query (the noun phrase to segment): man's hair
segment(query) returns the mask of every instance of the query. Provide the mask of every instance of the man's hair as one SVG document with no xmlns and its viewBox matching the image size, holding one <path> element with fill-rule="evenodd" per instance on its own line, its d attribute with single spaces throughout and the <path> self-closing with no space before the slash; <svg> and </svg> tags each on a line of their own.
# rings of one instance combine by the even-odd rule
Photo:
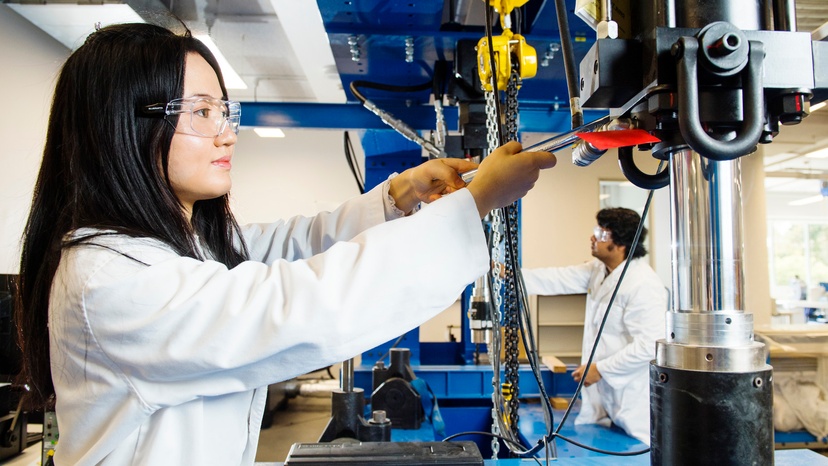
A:
<svg viewBox="0 0 828 466">
<path fill-rule="evenodd" d="M 41 166 L 35 186 L 32 206 L 24 232 L 15 316 L 18 327 L 18 341 L 24 353 L 24 378 L 32 387 L 35 400 L 48 398 L 53 392 L 49 362 L 49 343 L 47 319 L 51 286 L 63 249 L 92 241 L 98 235 L 115 233 L 136 237 L 155 238 L 167 244 L 181 256 L 205 259 L 196 244 L 196 234 L 205 243 L 212 257 L 232 268 L 247 258 L 246 246 L 240 240 L 239 228 L 230 210 L 228 196 L 195 202 L 189 222 L 171 186 L 168 167 L 170 148 L 175 128 L 162 119 L 138 117 L 138 108 L 181 98 L 184 90 L 185 61 L 188 54 L 197 53 L 207 61 L 216 73 L 225 100 L 227 94 L 217 62 L 209 50 L 188 31 L 179 35 L 161 27 L 148 24 L 121 24 L 103 28 L 91 34 L 63 65 L 54 94 Z M 66 241 L 66 234 L 88 226 L 98 233 Z"/>
<path fill-rule="evenodd" d="M 640 215 L 631 209 L 623 208 L 606 208 L 599 211 L 596 216 L 597 222 L 599 226 L 611 232 L 611 239 L 616 245 L 625 246 L 625 260 L 631 255 L 633 259 L 645 256 L 647 252 L 643 244 L 648 231 L 646 227 L 642 227 L 641 234 L 637 245 L 634 251 L 630 255 L 630 248 L 634 239 L 640 220 Z"/>
</svg>

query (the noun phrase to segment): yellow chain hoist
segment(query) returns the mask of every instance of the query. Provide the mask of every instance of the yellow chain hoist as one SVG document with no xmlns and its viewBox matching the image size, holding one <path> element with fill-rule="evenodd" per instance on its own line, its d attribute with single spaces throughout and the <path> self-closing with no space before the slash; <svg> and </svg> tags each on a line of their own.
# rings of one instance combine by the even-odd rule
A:
<svg viewBox="0 0 828 466">
<path fill-rule="evenodd" d="M 504 31 L 500 36 L 492 36 L 491 49 L 494 55 L 495 68 L 498 89 L 506 89 L 513 67 L 521 79 L 527 79 L 535 76 L 537 71 L 537 54 L 534 48 L 527 44 L 524 37 L 511 31 L 508 19 L 512 10 L 525 4 L 528 0 L 484 0 L 499 13 L 501 26 Z M 487 37 L 483 37 L 477 44 L 478 62 L 478 72 L 484 91 L 493 91 L 490 53 L 490 45 Z"/>
</svg>

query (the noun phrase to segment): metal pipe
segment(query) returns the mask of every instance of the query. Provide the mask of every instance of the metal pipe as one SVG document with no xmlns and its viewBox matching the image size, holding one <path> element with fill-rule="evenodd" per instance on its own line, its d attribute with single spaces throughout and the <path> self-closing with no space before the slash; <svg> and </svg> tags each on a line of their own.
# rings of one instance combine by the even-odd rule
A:
<svg viewBox="0 0 828 466">
<path fill-rule="evenodd" d="M 741 312 L 744 308 L 743 297 L 744 280 L 742 268 L 742 240 L 740 192 L 741 188 L 740 159 L 720 162 L 704 159 L 689 148 L 673 152 L 670 165 L 671 173 L 670 188 L 672 205 L 673 277 L 673 309 L 677 312 L 705 312 L 725 310 Z"/>
<path fill-rule="evenodd" d="M 676 13 L 675 0 L 662 0 L 658 2 L 657 16 L 656 20 L 658 25 L 664 27 L 672 28 L 676 27 Z"/>
<path fill-rule="evenodd" d="M 796 32 L 797 28 L 796 23 L 796 15 L 795 0 L 773 0 L 773 8 L 774 30 L 781 31 Z"/>
<path fill-rule="evenodd" d="M 352 358 L 347 360 L 343 361 L 341 371 L 341 387 L 342 391 L 347 393 L 354 391 L 354 362 Z"/>
<path fill-rule="evenodd" d="M 611 10 L 612 8 L 612 4 L 611 0 L 600 0 L 600 9 L 601 9 L 600 13 L 601 21 L 612 21 L 612 14 Z"/>
<path fill-rule="evenodd" d="M 610 122 L 611 116 L 607 115 L 565 133 L 560 134 L 522 149 L 525 152 L 541 151 L 548 152 L 556 152 L 569 146 L 579 140 L 578 133 L 591 132 Z M 461 174 L 462 179 L 467 183 L 471 181 L 477 173 L 477 168 Z"/>
<path fill-rule="evenodd" d="M 705 0 L 674 1 L 676 23 L 676 27 L 700 28 L 717 21 L 726 21 L 743 30 L 760 30 L 762 25 L 762 8 L 758 0 L 729 0 L 725 1 Z"/>
</svg>

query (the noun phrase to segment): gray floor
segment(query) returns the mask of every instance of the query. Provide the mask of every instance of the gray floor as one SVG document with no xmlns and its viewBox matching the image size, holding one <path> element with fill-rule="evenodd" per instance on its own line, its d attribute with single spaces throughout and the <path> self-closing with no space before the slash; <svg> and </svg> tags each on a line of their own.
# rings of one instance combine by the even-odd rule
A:
<svg viewBox="0 0 828 466">
<path fill-rule="evenodd" d="M 331 418 L 331 394 L 320 393 L 315 396 L 299 396 L 288 398 L 286 402 L 279 403 L 279 408 L 271 409 L 272 419 L 272 424 L 268 427 L 261 430 L 256 458 L 256 462 L 284 462 L 291 447 L 294 443 L 317 442 Z M 331 377 L 339 378 L 340 365 L 336 364 L 329 369 L 325 369 L 302 376 L 299 381 L 306 383 L 321 382 L 338 386 L 338 382 L 331 381 Z M 271 407 L 276 403 L 270 400 Z"/>
<path fill-rule="evenodd" d="M 272 426 L 261 431 L 256 458 L 256 462 L 284 462 L 292 444 L 299 442 L 314 442 L 318 440 L 329 420 L 331 413 L 331 403 L 330 398 L 297 397 L 288 401 L 284 410 L 275 410 Z"/>
</svg>

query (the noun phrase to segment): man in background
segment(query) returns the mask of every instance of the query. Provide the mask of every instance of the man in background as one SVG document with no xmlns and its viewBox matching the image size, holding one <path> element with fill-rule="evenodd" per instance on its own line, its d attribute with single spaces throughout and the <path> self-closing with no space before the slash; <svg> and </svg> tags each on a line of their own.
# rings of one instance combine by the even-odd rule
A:
<svg viewBox="0 0 828 466">
<path fill-rule="evenodd" d="M 647 252 L 643 244 L 648 229 L 643 227 L 637 248 L 630 250 L 641 217 L 633 210 L 622 208 L 607 208 L 598 212 L 596 226 L 590 239 L 593 260 L 580 265 L 522 270 L 527 293 L 543 295 L 587 294 L 581 364 L 573 373 L 573 378 L 579 382 L 583 377 L 582 404 L 575 424 L 597 423 L 607 426 L 615 423 L 629 435 L 648 445 L 650 440 L 649 419 L 649 362 L 655 357 L 655 341 L 665 336 L 665 315 L 668 308 L 668 294 L 663 284 L 644 258 Z M 587 373 L 586 364 L 610 299 L 628 259 L 630 263 L 611 308 L 592 363 Z"/>
</svg>

